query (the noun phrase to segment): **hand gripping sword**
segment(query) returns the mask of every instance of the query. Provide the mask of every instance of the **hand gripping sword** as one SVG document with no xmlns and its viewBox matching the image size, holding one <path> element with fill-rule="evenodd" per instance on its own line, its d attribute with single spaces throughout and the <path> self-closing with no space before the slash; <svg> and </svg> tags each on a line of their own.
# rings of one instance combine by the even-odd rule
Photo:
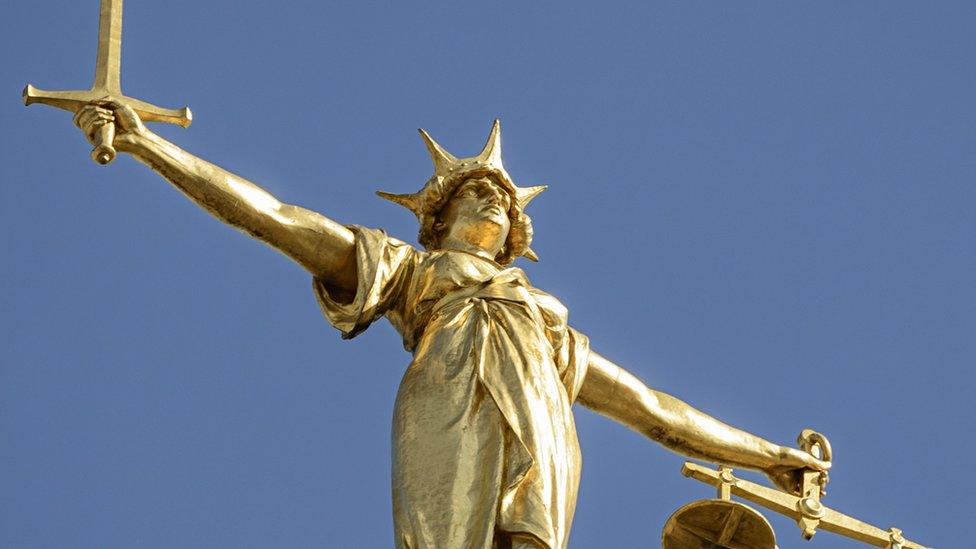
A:
<svg viewBox="0 0 976 549">
<path fill-rule="evenodd" d="M 116 100 L 133 108 L 143 121 L 155 121 L 177 124 L 185 128 L 192 123 L 192 114 L 189 108 L 175 109 L 166 109 L 123 95 L 120 86 L 120 64 L 122 17 L 122 0 L 101 0 L 99 25 L 97 58 L 94 81 L 90 90 L 48 91 L 37 89 L 28 83 L 21 94 L 25 105 L 40 103 L 75 112 L 96 100 Z M 116 152 L 112 145 L 115 132 L 114 123 L 102 125 L 94 137 L 95 147 L 92 153 L 93 160 L 102 165 L 108 164 L 115 158 Z"/>
<path fill-rule="evenodd" d="M 716 487 L 720 499 L 729 500 L 734 495 L 795 519 L 805 539 L 810 540 L 818 528 L 839 534 L 873 546 L 888 549 L 929 549 L 919 544 L 905 539 L 898 528 L 884 530 L 823 506 L 820 500 L 826 494 L 827 474 L 809 469 L 803 473 L 800 496 L 794 495 L 734 477 L 731 469 L 722 466 L 716 471 L 691 462 L 686 462 L 681 470 L 684 475 Z M 797 439 L 801 449 L 821 459 L 828 461 L 832 459 L 829 441 L 822 435 L 806 428 Z"/>
</svg>

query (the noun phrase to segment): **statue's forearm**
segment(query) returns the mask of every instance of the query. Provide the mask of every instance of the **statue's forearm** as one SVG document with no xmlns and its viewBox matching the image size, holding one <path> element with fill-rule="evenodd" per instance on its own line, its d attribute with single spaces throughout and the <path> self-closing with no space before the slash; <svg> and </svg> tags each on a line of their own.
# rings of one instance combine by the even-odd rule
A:
<svg viewBox="0 0 976 549">
<path fill-rule="evenodd" d="M 717 420 L 670 395 L 650 389 L 633 375 L 596 353 L 591 351 L 588 370 L 579 397 L 580 402 L 591 409 L 631 428 L 675 451 L 687 456 L 730 465 L 755 469 L 768 469 L 779 463 L 787 449 Z"/>
<path fill-rule="evenodd" d="M 353 235 L 347 228 L 315 212 L 283 203 L 264 190 L 250 182 L 191 154 L 155 134 L 146 133 L 117 140 L 116 145 L 118 149 L 129 153 L 161 175 L 197 204 L 221 220 L 271 245 L 286 254 L 314 274 L 328 280 L 341 290 L 355 289 L 355 264 Z"/>
</svg>

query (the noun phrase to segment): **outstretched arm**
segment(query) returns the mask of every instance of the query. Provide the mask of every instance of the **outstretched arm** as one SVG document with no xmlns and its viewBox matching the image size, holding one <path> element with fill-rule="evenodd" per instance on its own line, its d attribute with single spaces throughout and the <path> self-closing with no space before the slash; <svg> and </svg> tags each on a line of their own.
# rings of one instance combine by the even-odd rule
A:
<svg viewBox="0 0 976 549">
<path fill-rule="evenodd" d="M 763 471 L 782 487 L 795 491 L 799 471 L 805 468 L 826 470 L 830 465 L 800 450 L 778 445 L 728 425 L 698 410 L 673 396 L 651 389 L 633 375 L 591 350 L 587 372 L 579 396 L 579 401 L 592 410 L 613 419 L 683 455 L 704 460 Z"/>
<path fill-rule="evenodd" d="M 332 286 L 339 295 L 348 295 L 355 291 L 356 279 L 355 247 L 353 235 L 349 229 L 322 215 L 300 207 L 282 203 L 270 194 L 254 184 L 193 155 L 148 130 L 132 109 L 116 102 L 108 102 L 80 109 L 74 121 L 90 138 L 103 123 L 116 123 L 117 132 L 114 144 L 117 150 L 128 153 L 157 172 L 197 204 L 222 221 L 274 247 Z"/>
</svg>

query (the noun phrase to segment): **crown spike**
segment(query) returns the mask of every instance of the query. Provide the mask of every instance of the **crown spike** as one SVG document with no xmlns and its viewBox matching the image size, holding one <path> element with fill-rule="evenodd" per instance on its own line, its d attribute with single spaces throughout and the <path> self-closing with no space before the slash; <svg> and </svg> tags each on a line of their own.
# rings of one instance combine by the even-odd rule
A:
<svg viewBox="0 0 976 549">
<path fill-rule="evenodd" d="M 486 143 L 483 149 L 476 158 L 481 161 L 491 165 L 502 166 L 501 155 L 500 121 L 495 119 Z"/>
<path fill-rule="evenodd" d="M 526 250 L 522 253 L 522 257 L 523 256 L 530 260 L 534 262 L 538 262 L 539 258 L 535 252 L 530 248 L 526 248 Z"/>
<path fill-rule="evenodd" d="M 449 170 L 452 164 L 457 162 L 457 158 L 448 152 L 433 139 L 423 128 L 418 130 L 421 135 L 430 154 L 436 173 L 440 174 Z"/>
<path fill-rule="evenodd" d="M 376 194 L 381 197 L 404 207 L 410 210 L 419 217 L 421 215 L 422 211 L 420 200 L 417 194 L 397 194 L 380 191 L 376 191 Z"/>
<path fill-rule="evenodd" d="M 516 188 L 516 198 L 521 208 L 523 209 L 536 197 L 548 188 L 547 184 L 538 186 L 526 187 L 520 187 Z"/>
</svg>

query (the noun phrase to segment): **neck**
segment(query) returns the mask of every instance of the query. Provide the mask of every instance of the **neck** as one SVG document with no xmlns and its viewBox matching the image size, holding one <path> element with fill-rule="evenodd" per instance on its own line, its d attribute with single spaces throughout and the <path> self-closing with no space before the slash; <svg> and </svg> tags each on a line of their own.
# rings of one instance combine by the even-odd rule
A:
<svg viewBox="0 0 976 549">
<path fill-rule="evenodd" d="M 503 233 L 501 228 L 496 223 L 485 221 L 479 222 L 462 222 L 452 224 L 441 240 L 439 248 L 461 251 L 482 257 L 493 261 L 504 246 L 507 233 Z"/>
<path fill-rule="evenodd" d="M 468 241 L 452 237 L 452 236 L 443 237 L 440 247 L 441 249 L 459 251 L 478 256 L 489 260 L 494 261 L 497 254 L 483 248 Z"/>
</svg>

